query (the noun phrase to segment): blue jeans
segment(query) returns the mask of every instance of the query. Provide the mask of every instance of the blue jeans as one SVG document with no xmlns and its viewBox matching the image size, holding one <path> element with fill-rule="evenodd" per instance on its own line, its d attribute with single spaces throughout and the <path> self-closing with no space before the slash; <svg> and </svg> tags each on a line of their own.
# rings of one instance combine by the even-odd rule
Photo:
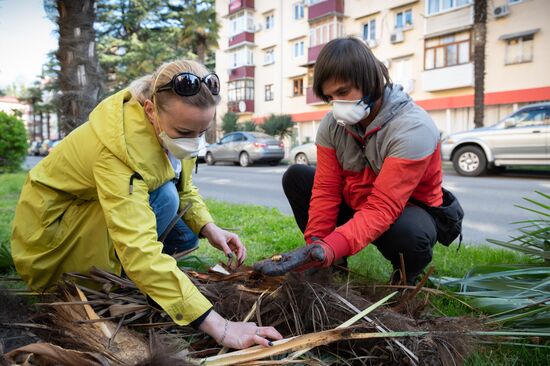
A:
<svg viewBox="0 0 550 366">
<path fill-rule="evenodd" d="M 171 180 L 154 191 L 150 193 L 149 201 L 156 217 L 158 238 L 160 238 L 171 222 L 177 215 L 180 204 L 180 199 L 175 185 Z M 182 219 L 179 219 L 164 241 L 164 248 L 163 253 L 172 254 L 193 248 L 198 245 L 198 236 L 186 225 Z"/>
</svg>

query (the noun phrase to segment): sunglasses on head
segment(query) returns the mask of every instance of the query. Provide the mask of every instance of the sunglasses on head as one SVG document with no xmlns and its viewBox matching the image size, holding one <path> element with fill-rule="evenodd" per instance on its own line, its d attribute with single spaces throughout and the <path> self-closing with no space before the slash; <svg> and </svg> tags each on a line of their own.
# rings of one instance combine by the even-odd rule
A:
<svg viewBox="0 0 550 366">
<path fill-rule="evenodd" d="M 163 91 L 172 90 L 177 94 L 181 96 L 191 96 L 196 95 L 199 91 L 202 83 L 204 83 L 211 93 L 213 95 L 219 95 L 220 89 L 220 82 L 218 76 L 214 73 L 208 74 L 202 78 L 190 72 L 183 72 L 178 74 L 177 74 L 166 84 L 160 87 L 156 91 L 157 93 Z"/>
</svg>

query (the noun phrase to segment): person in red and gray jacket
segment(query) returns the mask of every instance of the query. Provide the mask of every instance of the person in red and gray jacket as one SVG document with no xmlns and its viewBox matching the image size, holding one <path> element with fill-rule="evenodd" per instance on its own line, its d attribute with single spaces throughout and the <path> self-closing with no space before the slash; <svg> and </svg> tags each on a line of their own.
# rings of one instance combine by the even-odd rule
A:
<svg viewBox="0 0 550 366">
<path fill-rule="evenodd" d="M 432 259 L 432 248 L 436 242 L 437 232 L 435 221 L 427 211 L 411 202 L 417 200 L 429 206 L 442 205 L 442 168 L 439 150 L 439 132 L 429 115 L 411 100 L 399 85 L 392 85 L 387 69 L 374 55 L 362 40 L 350 37 L 331 40 L 321 51 L 315 65 L 313 89 L 316 95 L 333 106 L 321 122 L 316 136 L 317 154 L 317 168 L 300 165 L 290 166 L 283 178 L 283 187 L 299 227 L 302 231 L 307 245 L 282 255 L 282 259 L 261 261 L 255 264 L 255 269 L 267 275 L 280 275 L 292 270 L 299 271 L 314 267 L 327 267 L 359 252 L 370 243 L 374 244 L 395 270 L 400 268 L 400 252 L 403 256 L 407 282 L 411 285 Z M 398 270 L 392 280 L 402 281 Z"/>
</svg>

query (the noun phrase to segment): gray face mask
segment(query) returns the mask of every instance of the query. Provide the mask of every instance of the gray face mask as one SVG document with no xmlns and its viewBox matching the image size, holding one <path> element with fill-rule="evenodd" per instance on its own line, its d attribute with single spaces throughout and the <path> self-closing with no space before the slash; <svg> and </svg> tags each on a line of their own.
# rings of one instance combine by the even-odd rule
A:
<svg viewBox="0 0 550 366">
<path fill-rule="evenodd" d="M 178 159 L 183 160 L 188 160 L 193 158 L 197 156 L 201 146 L 202 137 L 180 138 L 172 138 L 167 135 L 164 131 L 161 131 L 159 136 L 163 143 L 164 147 Z"/>
</svg>

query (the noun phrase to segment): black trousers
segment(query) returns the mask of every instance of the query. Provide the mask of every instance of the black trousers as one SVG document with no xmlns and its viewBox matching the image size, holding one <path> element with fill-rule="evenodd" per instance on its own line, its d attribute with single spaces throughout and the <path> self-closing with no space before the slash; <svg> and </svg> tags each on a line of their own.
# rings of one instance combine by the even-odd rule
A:
<svg viewBox="0 0 550 366">
<path fill-rule="evenodd" d="M 400 253 L 403 254 L 407 280 L 411 284 L 432 260 L 432 249 L 436 242 L 437 233 L 434 219 L 422 208 L 415 206 L 409 205 L 391 226 L 381 236 L 372 242 L 385 258 L 390 261 L 394 269 L 400 269 Z M 283 177 L 283 188 L 291 207 L 297 223 L 301 231 L 305 231 L 308 220 L 308 214 L 315 172 L 315 168 L 303 165 L 293 165 L 288 168 Z M 337 219 L 337 226 L 341 226 L 353 217 L 355 212 L 342 200 Z"/>
</svg>

